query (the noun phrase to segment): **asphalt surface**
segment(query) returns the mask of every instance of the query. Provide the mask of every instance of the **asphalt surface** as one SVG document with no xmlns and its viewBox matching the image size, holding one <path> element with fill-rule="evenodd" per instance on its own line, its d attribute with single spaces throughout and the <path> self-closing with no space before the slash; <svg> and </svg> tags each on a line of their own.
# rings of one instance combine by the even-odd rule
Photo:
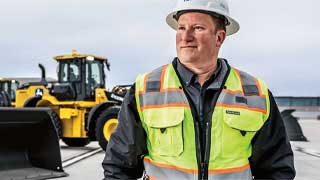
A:
<svg viewBox="0 0 320 180">
<path fill-rule="evenodd" d="M 294 151 L 295 161 L 295 165 L 297 173 L 296 180 L 320 180 L 320 120 L 304 119 L 298 121 L 299 122 L 305 135 L 309 141 L 307 142 L 291 142 L 292 147 Z M 70 175 L 68 177 L 60 178 L 58 179 L 69 180 L 99 180 L 103 179 L 103 171 L 101 165 L 101 163 L 104 157 L 104 151 L 100 151 L 95 154 L 77 162 L 63 169 Z M 81 148 L 72 148 L 68 147 L 61 143 L 61 152 L 63 161 L 67 160 L 78 155 L 91 151 L 99 147 L 96 142 L 91 142 L 87 147 Z"/>
<path fill-rule="evenodd" d="M 80 157 L 80 158 L 89 153 L 98 149 L 99 151 L 96 153 L 87 157 L 84 157 L 84 159 L 81 159 L 73 164 L 69 165 L 66 167 L 64 167 L 64 171 L 69 174 L 69 176 L 58 179 L 65 180 L 99 180 L 103 179 L 103 170 L 101 164 L 104 157 L 104 151 L 101 150 L 97 142 L 92 142 L 88 145 L 85 147 L 78 148 L 70 147 L 66 146 L 63 142 L 60 142 L 61 146 L 61 153 L 63 164 L 75 158 Z"/>
</svg>

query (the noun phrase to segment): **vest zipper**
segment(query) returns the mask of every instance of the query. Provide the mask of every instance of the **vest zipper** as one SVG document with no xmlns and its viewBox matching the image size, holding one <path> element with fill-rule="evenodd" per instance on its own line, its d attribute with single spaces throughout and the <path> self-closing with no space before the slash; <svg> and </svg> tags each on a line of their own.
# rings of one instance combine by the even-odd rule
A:
<svg viewBox="0 0 320 180">
<path fill-rule="evenodd" d="M 198 165 L 199 173 L 199 178 L 197 179 L 201 180 L 203 179 L 202 174 L 204 174 L 204 170 L 202 161 L 203 157 L 202 159 L 201 147 L 200 143 L 199 128 L 200 130 L 199 126 L 199 122 L 197 121 L 195 121 L 195 126 L 196 142 L 196 153 Z"/>
<path fill-rule="evenodd" d="M 204 156 L 206 153 L 203 154 L 203 152 L 206 152 L 202 150 L 205 150 L 207 145 L 206 140 L 207 138 L 203 136 L 203 133 L 201 133 L 201 141 L 198 141 L 203 143 L 203 144 L 202 148 L 200 147 L 201 148 L 200 151 L 201 156 L 200 163 L 200 169 L 201 167 L 200 174 L 199 173 L 200 177 L 201 180 L 205 180 L 207 176 L 206 175 L 206 166 Z M 202 124 L 204 124 L 204 120 L 205 120 L 203 116 L 203 102 L 204 94 L 203 89 L 201 86 L 200 93 L 200 102 L 198 103 L 199 107 L 198 109 L 199 113 L 199 122 Z M 207 127 L 205 127 L 205 134 L 206 136 Z M 203 125 L 200 127 L 203 128 Z M 201 149 L 203 148 L 205 149 Z M 198 135 L 199 137 L 199 134 Z"/>
<path fill-rule="evenodd" d="M 206 167 L 205 163 L 201 163 L 200 165 L 201 167 L 201 171 L 200 175 L 202 176 L 200 176 L 201 178 L 199 179 L 204 180 L 205 178 L 205 165 Z"/>
<path fill-rule="evenodd" d="M 207 180 L 208 178 L 208 169 L 209 157 L 211 146 L 210 148 L 211 144 L 209 141 L 211 140 L 211 135 L 210 130 L 211 132 L 210 123 L 211 125 L 210 121 L 211 123 L 210 119 L 209 122 L 206 122 L 205 133 L 205 147 L 204 160 L 204 164 L 203 162 L 204 166 L 205 174 L 202 176 L 206 177 Z"/>
<path fill-rule="evenodd" d="M 205 172 L 204 176 L 207 180 L 208 178 L 208 167 L 210 158 L 211 140 L 211 130 L 212 120 L 212 116 L 210 120 L 209 118 L 207 122 L 206 121 L 205 134 L 205 144 L 204 161 L 204 166 Z M 220 96 L 222 89 L 219 89 L 214 95 L 213 100 L 212 107 L 214 107 L 212 113 L 213 116 L 215 108 L 219 95 Z"/>
</svg>

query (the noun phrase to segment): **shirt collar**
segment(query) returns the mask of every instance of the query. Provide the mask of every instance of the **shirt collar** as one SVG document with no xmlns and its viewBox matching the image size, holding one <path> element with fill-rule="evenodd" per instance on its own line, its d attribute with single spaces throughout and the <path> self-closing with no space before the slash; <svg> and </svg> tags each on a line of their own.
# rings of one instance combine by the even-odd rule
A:
<svg viewBox="0 0 320 180">
<path fill-rule="evenodd" d="M 176 63 L 176 68 L 184 84 L 188 85 L 196 82 L 197 81 L 197 77 L 196 74 L 195 74 L 183 65 L 178 58 L 175 58 L 174 63 Z M 215 79 L 219 73 L 222 67 L 221 59 L 218 59 L 217 66 L 217 68 L 210 78 L 209 80 L 210 84 L 209 83 L 208 88 L 212 86 L 212 88 L 217 87 L 211 85 L 214 83 Z"/>
<path fill-rule="evenodd" d="M 182 64 L 181 63 L 179 59 L 177 58 L 176 57 L 177 68 L 178 74 L 179 72 L 181 79 L 182 77 L 183 83 L 184 83 L 188 85 L 189 84 L 193 81 L 191 80 L 195 80 L 196 76 L 195 74 L 188 69 Z"/>
<path fill-rule="evenodd" d="M 227 62 L 228 61 L 224 59 L 220 59 L 220 57 L 218 60 L 219 64 L 219 68 L 216 69 L 219 70 L 215 72 L 215 76 L 213 81 L 210 84 L 207 89 L 218 89 L 222 87 L 229 70 L 229 66 Z"/>
</svg>

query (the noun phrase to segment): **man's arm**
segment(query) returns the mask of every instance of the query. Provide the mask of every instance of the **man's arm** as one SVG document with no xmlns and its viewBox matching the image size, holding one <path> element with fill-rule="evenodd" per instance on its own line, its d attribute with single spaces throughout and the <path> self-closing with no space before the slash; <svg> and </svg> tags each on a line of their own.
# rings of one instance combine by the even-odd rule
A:
<svg viewBox="0 0 320 180">
<path fill-rule="evenodd" d="M 135 93 L 135 85 L 133 85 L 125 97 L 120 111 L 118 117 L 119 124 L 116 130 L 112 135 L 110 140 L 107 145 L 106 154 L 102 164 L 104 171 L 105 179 L 137 179 L 141 177 L 144 169 L 143 164 L 142 156 L 147 152 L 146 143 L 146 136 L 143 128 L 136 108 Z"/>
<path fill-rule="evenodd" d="M 253 176 L 257 179 L 293 179 L 295 176 L 293 153 L 285 129 L 283 121 L 275 101 L 270 91 L 269 93 L 270 101 L 270 114 L 268 119 L 265 123 L 261 130 L 256 134 L 252 141 L 252 155 L 249 160 Z"/>
</svg>

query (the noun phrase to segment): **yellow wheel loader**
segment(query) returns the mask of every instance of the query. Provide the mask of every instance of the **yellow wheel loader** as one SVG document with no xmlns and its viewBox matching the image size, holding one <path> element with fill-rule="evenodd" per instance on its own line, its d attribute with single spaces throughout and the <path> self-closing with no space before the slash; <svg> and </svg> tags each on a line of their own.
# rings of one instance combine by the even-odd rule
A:
<svg viewBox="0 0 320 180">
<path fill-rule="evenodd" d="M 17 81 L 13 79 L 5 78 L 1 78 L 0 76 L 0 107 L 7 107 L 14 106 L 15 98 L 15 92 L 19 85 L 18 81 Z"/>
<path fill-rule="evenodd" d="M 31 108 L 48 107 L 53 111 L 52 120 L 56 128 L 58 135 L 64 143 L 70 146 L 85 146 L 91 141 L 98 140 L 100 147 L 105 150 L 108 141 L 118 122 L 117 117 L 127 86 L 120 86 L 116 87 L 110 92 L 105 90 L 105 68 L 109 69 L 109 62 L 106 58 L 93 55 L 79 54 L 74 50 L 72 54 L 53 57 L 58 63 L 57 74 L 59 79 L 55 82 L 46 82 L 45 69 L 40 63 L 39 66 L 42 72 L 42 77 L 40 82 L 33 82 L 24 84 L 19 87 L 16 92 L 16 98 L 15 107 L 26 107 Z"/>
</svg>

